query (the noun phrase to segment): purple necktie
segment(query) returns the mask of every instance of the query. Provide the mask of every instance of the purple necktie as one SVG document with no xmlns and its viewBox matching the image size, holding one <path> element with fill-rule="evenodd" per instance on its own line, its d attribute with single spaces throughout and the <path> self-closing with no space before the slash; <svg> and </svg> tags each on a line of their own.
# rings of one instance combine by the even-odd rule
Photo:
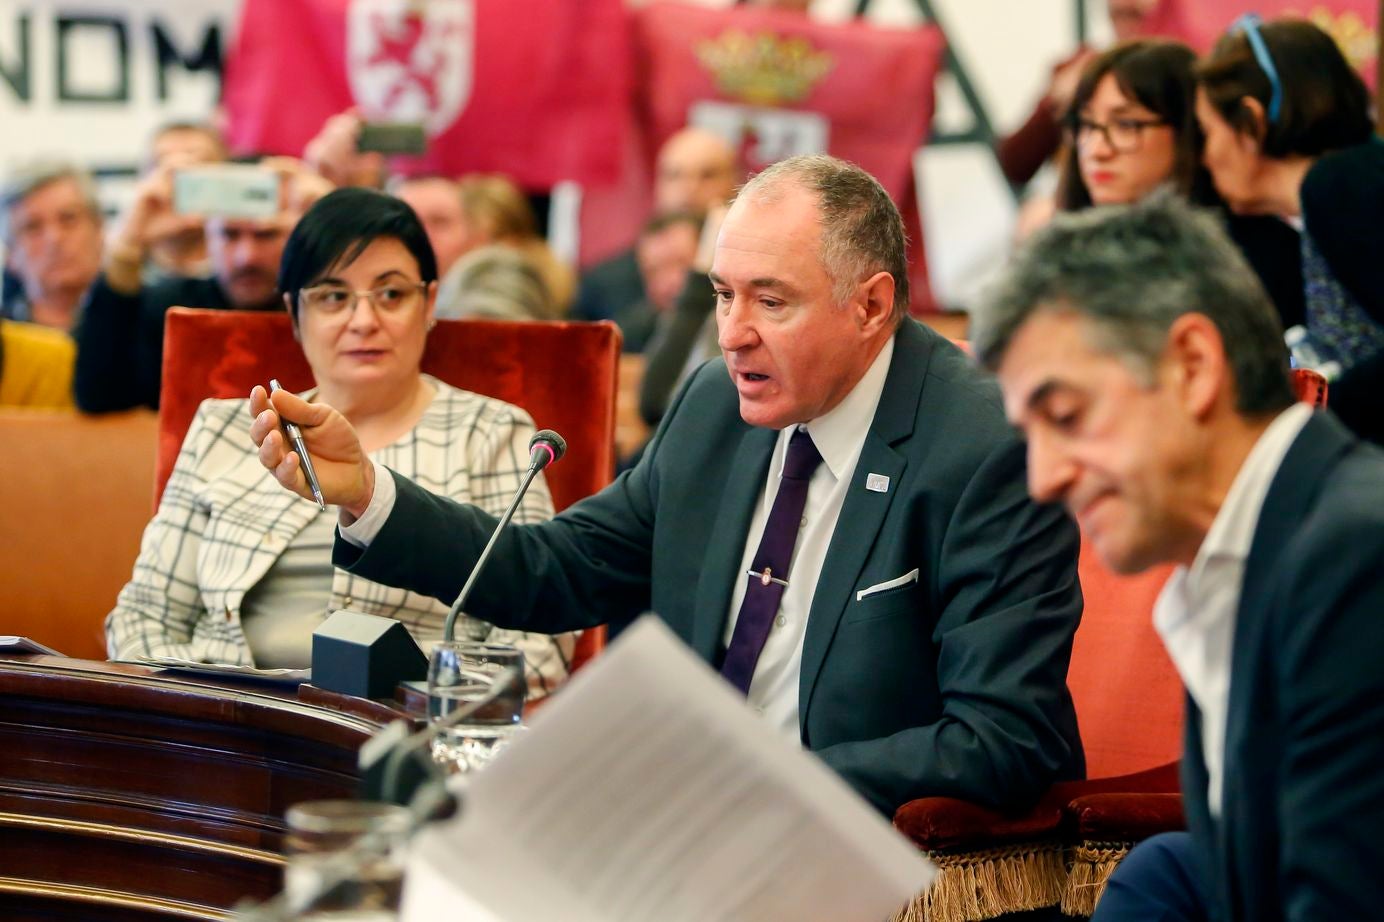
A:
<svg viewBox="0 0 1384 922">
<path fill-rule="evenodd" d="M 790 439 L 779 488 L 767 521 L 759 547 L 753 559 L 752 570 L 733 633 L 721 669 L 722 675 L 743 693 L 747 693 L 759 657 L 772 626 L 787 584 L 789 569 L 802 517 L 810 479 L 822 459 L 806 430 L 799 428 Z"/>
</svg>

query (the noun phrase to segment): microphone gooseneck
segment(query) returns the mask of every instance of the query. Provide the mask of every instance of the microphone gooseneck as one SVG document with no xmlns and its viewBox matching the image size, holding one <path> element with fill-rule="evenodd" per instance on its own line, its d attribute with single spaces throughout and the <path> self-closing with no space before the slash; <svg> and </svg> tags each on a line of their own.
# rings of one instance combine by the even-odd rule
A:
<svg viewBox="0 0 1384 922">
<path fill-rule="evenodd" d="M 452 642 L 455 634 L 455 623 L 479 575 L 493 550 L 501 533 L 507 526 L 533 480 L 542 469 L 562 458 L 567 450 L 566 441 L 553 430 L 545 429 L 537 432 L 530 441 L 530 463 L 522 481 L 509 506 L 500 519 L 472 569 L 460 593 L 450 609 L 444 625 L 443 636 L 445 641 Z"/>
</svg>

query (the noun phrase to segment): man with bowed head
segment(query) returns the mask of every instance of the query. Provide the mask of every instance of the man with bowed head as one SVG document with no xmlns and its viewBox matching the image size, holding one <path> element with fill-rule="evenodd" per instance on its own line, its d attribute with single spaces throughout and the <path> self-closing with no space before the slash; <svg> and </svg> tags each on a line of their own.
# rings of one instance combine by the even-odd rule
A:
<svg viewBox="0 0 1384 922">
<path fill-rule="evenodd" d="M 997 806 L 1029 803 L 1054 780 L 1081 776 L 1085 766 L 1065 677 L 1082 602 L 1076 577 L 1077 531 L 1059 509 L 1034 505 L 1024 493 L 1023 450 L 1003 418 L 997 389 L 956 347 L 909 318 L 902 221 L 883 188 L 864 171 L 828 156 L 783 160 L 748 183 L 725 218 L 711 271 L 722 355 L 703 366 L 680 392 L 639 463 L 610 486 L 544 524 L 509 528 L 476 585 L 467 610 L 507 626 L 553 631 L 629 619 L 651 609 L 744 695 L 769 726 L 812 751 L 886 814 L 920 795 L 950 795 Z M 334 560 L 354 572 L 445 599 L 454 598 L 496 521 L 479 510 L 434 496 L 365 459 L 350 427 L 337 411 L 283 394 L 256 394 L 251 407 L 261 461 L 288 489 L 307 489 L 296 456 L 285 452 L 279 417 L 301 424 L 327 499 L 343 508 Z"/>
<path fill-rule="evenodd" d="M 1384 819 L 1384 673 L 1378 662 L 1384 639 L 1384 504 L 1384 455 L 1351 435 L 1333 416 L 1294 402 L 1276 309 L 1214 217 L 1168 195 L 1139 203 L 1061 216 L 1022 253 L 975 320 L 973 339 L 980 360 L 998 371 L 1008 416 L 1027 435 L 1029 491 L 1036 501 L 1066 504 L 1104 560 L 1117 571 L 1135 572 L 1164 561 L 1180 563 L 1159 597 L 1153 620 L 1188 691 L 1182 789 L 1188 832 L 1158 836 L 1136 847 L 1113 874 L 1095 912 L 1096 920 L 1309 920 L 1377 918 L 1384 901 L 1384 848 L 1379 835 Z"/>
</svg>

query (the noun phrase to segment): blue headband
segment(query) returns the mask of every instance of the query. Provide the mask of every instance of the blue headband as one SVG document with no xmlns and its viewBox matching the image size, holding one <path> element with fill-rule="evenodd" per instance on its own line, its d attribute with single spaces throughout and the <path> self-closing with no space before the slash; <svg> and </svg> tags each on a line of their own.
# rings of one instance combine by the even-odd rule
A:
<svg viewBox="0 0 1384 922">
<path fill-rule="evenodd" d="M 1257 62 L 1270 82 L 1271 88 L 1271 96 L 1267 112 L 1267 117 L 1270 124 L 1275 123 L 1279 116 L 1282 104 L 1283 91 L 1281 82 L 1271 56 L 1259 28 L 1263 21 L 1257 13 L 1250 12 L 1242 15 L 1232 24 L 1231 31 L 1241 31 L 1245 36 Z"/>
</svg>

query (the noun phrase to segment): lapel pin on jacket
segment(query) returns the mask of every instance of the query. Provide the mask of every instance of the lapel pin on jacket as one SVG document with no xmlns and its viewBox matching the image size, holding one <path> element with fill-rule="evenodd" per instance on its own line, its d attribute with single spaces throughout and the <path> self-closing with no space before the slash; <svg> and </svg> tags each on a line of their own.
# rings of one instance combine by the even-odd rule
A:
<svg viewBox="0 0 1384 922">
<path fill-rule="evenodd" d="M 884 493 L 888 492 L 890 481 L 889 476 L 872 472 L 867 475 L 865 486 L 867 490 L 873 492 Z"/>
</svg>

